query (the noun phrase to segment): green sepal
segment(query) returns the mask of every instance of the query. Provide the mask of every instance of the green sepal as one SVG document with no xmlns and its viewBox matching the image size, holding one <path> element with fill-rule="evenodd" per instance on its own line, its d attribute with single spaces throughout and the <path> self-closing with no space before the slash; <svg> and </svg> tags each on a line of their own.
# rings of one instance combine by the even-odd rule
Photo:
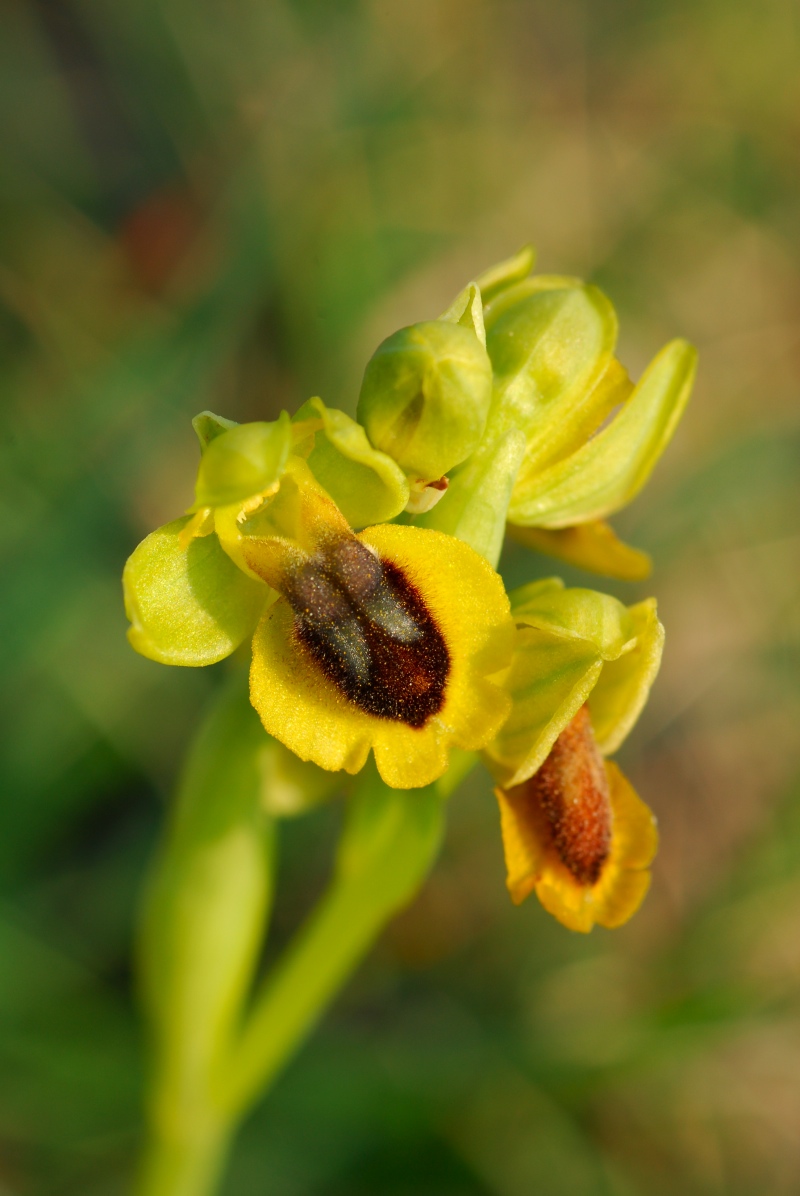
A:
<svg viewBox="0 0 800 1196">
<path fill-rule="evenodd" d="M 484 754 L 487 766 L 505 788 L 520 784 L 536 772 L 548 755 L 557 737 L 587 700 L 601 673 L 603 662 L 601 655 L 591 643 L 531 627 L 518 629 L 514 659 L 505 687 L 513 698 L 512 711 L 498 735 Z"/>
<path fill-rule="evenodd" d="M 637 581 L 646 579 L 652 571 L 652 560 L 647 553 L 623 542 L 605 521 L 595 521 L 561 529 L 522 527 L 512 523 L 507 524 L 508 534 L 519 543 L 529 548 L 593 573 L 626 581 Z"/>
<path fill-rule="evenodd" d="M 313 434 L 313 445 L 306 459 L 313 474 L 337 505 L 352 527 L 361 527 L 393 519 L 404 509 L 409 497 L 409 485 L 405 474 L 392 458 L 372 446 L 362 426 L 343 412 L 325 406 L 321 399 L 315 397 L 308 400 L 293 417 L 294 424 L 306 420 L 319 420 L 322 426 Z"/>
<path fill-rule="evenodd" d="M 633 616 L 625 605 L 613 597 L 598 591 L 576 587 L 566 588 L 560 579 L 554 578 L 528 584 L 513 591 L 509 596 L 513 618 L 517 622 L 572 639 L 588 641 L 605 661 L 613 661 L 632 648 L 636 639 L 637 631 Z"/>
<path fill-rule="evenodd" d="M 268 594 L 267 587 L 242 573 L 226 554 L 214 533 L 193 539 L 186 548 L 181 546 L 180 533 L 190 520 L 185 516 L 154 531 L 140 543 L 126 562 L 123 581 L 126 614 L 131 623 L 127 637 L 134 649 L 142 655 L 167 665 L 202 666 L 214 663 L 231 654 L 253 631 Z"/>
<path fill-rule="evenodd" d="M 461 325 L 472 331 L 483 346 L 486 346 L 486 338 L 483 313 L 483 305 L 481 291 L 477 283 L 472 282 L 461 291 L 439 319 Z"/>
<path fill-rule="evenodd" d="M 598 748 L 605 754 L 611 754 L 618 749 L 634 725 L 646 702 L 652 685 L 659 670 L 664 640 L 664 629 L 657 617 L 655 599 L 648 599 L 629 608 L 635 639 L 634 647 L 616 660 L 606 664 L 588 702 Z"/>
<path fill-rule="evenodd" d="M 499 293 L 514 284 L 526 278 L 531 272 L 535 263 L 536 253 L 533 245 L 526 245 L 519 252 L 482 272 L 475 280 L 480 289 L 484 303 L 488 303 Z"/>
<path fill-rule="evenodd" d="M 616 751 L 633 726 L 646 701 L 660 663 L 664 635 L 653 598 L 628 608 L 608 595 L 580 588 L 565 588 L 559 578 L 549 578 L 522 587 L 510 594 L 512 615 L 519 627 L 514 661 L 505 685 L 514 700 L 510 717 L 483 756 L 504 787 L 520 784 L 535 773 L 548 755 L 556 739 L 584 703 L 588 703 L 598 747 L 605 756 Z"/>
<path fill-rule="evenodd" d="M 537 478 L 544 467 L 577 448 L 608 414 L 611 405 L 627 396 L 624 370 L 612 362 L 617 333 L 617 319 L 612 305 L 599 289 L 575 281 L 536 276 L 503 291 L 485 313 L 488 351 L 495 375 L 495 391 L 490 421 L 501 420 L 505 426 L 511 423 L 525 432 L 527 447 L 515 493 L 523 481 Z"/>
<path fill-rule="evenodd" d="M 518 483 L 509 508 L 509 520 L 514 523 L 558 528 L 601 519 L 628 503 L 641 489 L 673 434 L 690 394 L 696 368 L 696 350 L 684 340 L 675 340 L 664 347 L 649 366 L 622 409 L 609 425 L 569 456 L 536 475 L 526 475 L 525 484 Z"/>
<path fill-rule="evenodd" d="M 510 429 L 501 439 L 482 445 L 452 477 L 448 491 L 433 510 L 415 519 L 416 526 L 433 528 L 457 537 L 471 546 L 496 569 L 505 535 L 506 513 L 519 466 L 525 450 L 525 438 L 521 431 Z"/>
<path fill-rule="evenodd" d="M 209 442 L 202 456 L 197 477 L 193 511 L 208 507 L 226 506 L 243 501 L 278 485 L 291 447 L 291 422 L 287 413 L 283 411 L 277 421 L 258 422 L 236 425 L 217 434 Z"/>
<path fill-rule="evenodd" d="M 201 450 L 205 451 L 211 441 L 229 429 L 238 426 L 237 422 L 218 415 L 207 410 L 197 414 L 192 420 L 192 425 L 198 437 L 201 446 Z"/>
<path fill-rule="evenodd" d="M 274 843 L 273 823 L 264 807 L 265 755 L 270 742 L 247 698 L 246 677 L 236 675 L 220 693 L 196 737 L 185 765 L 166 836 L 149 879 L 138 945 L 143 995 L 156 1046 L 156 1091 L 151 1116 L 158 1120 L 174 1118 L 179 1109 L 189 1118 L 196 1104 L 199 1117 L 216 1095 L 213 1090 L 237 1025 L 259 956 L 272 895 Z M 165 1130 L 174 1134 L 178 1128 L 168 1120 Z"/>
<path fill-rule="evenodd" d="M 411 478 L 431 481 L 446 475 L 475 450 L 483 434 L 491 400 L 492 367 L 484 347 L 472 329 L 445 319 L 405 327 L 386 339 L 376 350 L 366 367 L 356 415 L 374 446 L 392 457 Z"/>
</svg>

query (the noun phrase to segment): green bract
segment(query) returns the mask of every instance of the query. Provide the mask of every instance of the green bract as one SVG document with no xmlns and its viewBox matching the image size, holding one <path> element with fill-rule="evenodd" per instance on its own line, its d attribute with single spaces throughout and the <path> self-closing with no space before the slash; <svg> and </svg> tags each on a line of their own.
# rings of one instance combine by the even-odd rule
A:
<svg viewBox="0 0 800 1196">
<path fill-rule="evenodd" d="M 217 433 L 210 421 L 205 421 L 198 432 L 201 440 L 211 431 L 212 438 L 207 441 L 198 471 L 193 510 L 228 505 L 242 501 L 255 494 L 263 492 L 279 481 L 291 447 L 291 424 L 287 413 L 283 412 L 276 422 L 256 422 L 233 426 Z"/>
<path fill-rule="evenodd" d="M 312 421 L 311 427 L 318 425 L 306 441 L 296 445 L 298 453 L 308 449 L 307 462 L 313 474 L 333 499 L 351 526 L 356 527 L 391 520 L 404 509 L 409 497 L 409 486 L 405 473 L 390 456 L 372 447 L 362 426 L 343 412 L 328 407 L 318 398 L 311 398 L 301 407 L 294 417 L 295 422 Z"/>
<path fill-rule="evenodd" d="M 356 415 L 375 447 L 390 455 L 411 477 L 427 480 L 439 479 L 467 457 L 479 443 L 484 430 L 491 397 L 492 373 L 489 357 L 474 330 L 448 318 L 406 327 L 384 340 L 366 366 Z"/>
<path fill-rule="evenodd" d="M 520 784 L 540 768 L 557 737 L 587 700 L 598 747 L 605 755 L 616 751 L 637 719 L 658 671 L 663 645 L 663 628 L 657 618 L 653 598 L 628 608 L 612 597 L 587 589 L 565 589 L 560 579 L 549 579 L 522 587 L 511 594 L 512 614 L 518 625 L 518 644 L 508 683 L 514 703 L 510 717 L 485 754 L 490 767 L 506 788 Z"/>
</svg>

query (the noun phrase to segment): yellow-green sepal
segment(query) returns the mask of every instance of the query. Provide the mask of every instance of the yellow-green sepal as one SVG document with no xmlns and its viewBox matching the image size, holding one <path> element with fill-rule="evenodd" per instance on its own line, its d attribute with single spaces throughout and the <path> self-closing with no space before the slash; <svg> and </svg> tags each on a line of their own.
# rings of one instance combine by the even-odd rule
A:
<svg viewBox="0 0 800 1196">
<path fill-rule="evenodd" d="M 502 291 L 526 278 L 531 272 L 535 263 L 536 253 L 533 245 L 526 245 L 519 252 L 482 272 L 475 280 L 480 290 L 484 303 L 488 303 Z"/>
<path fill-rule="evenodd" d="M 646 579 L 652 571 L 652 561 L 649 554 L 621 541 L 607 522 L 600 520 L 561 529 L 552 529 L 536 527 L 521 527 L 512 523 L 507 524 L 508 534 L 520 544 L 592 573 L 625 581 L 637 581 Z"/>
<path fill-rule="evenodd" d="M 696 369 L 697 351 L 684 340 L 674 340 L 664 347 L 649 366 L 621 410 L 608 426 L 568 456 L 535 475 L 527 474 L 522 482 L 518 479 L 509 509 L 509 520 L 515 524 L 560 528 L 601 519 L 628 503 L 641 489 L 672 436 L 689 397 Z"/>
<path fill-rule="evenodd" d="M 331 497 L 352 527 L 361 527 L 395 518 L 405 507 L 409 498 L 409 485 L 405 473 L 391 457 L 372 446 L 363 427 L 343 412 L 326 406 L 319 397 L 308 399 L 293 418 L 295 427 L 305 421 L 318 421 L 319 427 L 308 436 L 306 461 L 316 479 Z M 296 451 L 302 452 L 303 443 L 296 446 Z"/>
<path fill-rule="evenodd" d="M 613 661 L 633 648 L 637 632 L 632 614 L 625 605 L 613 597 L 598 591 L 577 587 L 566 588 L 559 577 L 530 583 L 509 594 L 513 618 L 516 622 L 571 639 L 586 641 L 598 652 L 604 661 Z"/>
<path fill-rule="evenodd" d="M 604 665 L 600 678 L 589 699 L 589 706 L 595 737 L 599 748 L 606 756 L 617 751 L 634 725 L 645 704 L 660 666 L 664 640 L 664 629 L 657 616 L 655 599 L 651 598 L 628 608 L 635 639 L 630 650 Z"/>
<path fill-rule="evenodd" d="M 206 445 L 198 470 L 193 511 L 241 503 L 256 495 L 265 494 L 278 486 L 292 445 L 291 422 L 287 413 L 283 411 L 276 421 L 238 424 L 214 434 Z M 204 435 L 214 430 L 214 425 L 210 420 L 201 425 Z"/>
<path fill-rule="evenodd" d="M 206 410 L 193 417 L 192 425 L 200 443 L 201 450 L 205 451 L 210 442 L 226 431 L 237 426 L 237 422 Z"/>
<path fill-rule="evenodd" d="M 221 547 L 218 537 L 213 533 L 192 539 L 186 546 L 181 543 L 181 532 L 190 520 L 187 516 L 160 527 L 141 542 L 127 561 L 123 575 L 125 609 L 131 624 L 127 635 L 134 649 L 142 655 L 161 663 L 196 667 L 211 664 L 228 656 L 253 632 L 269 592 L 264 584 L 251 579 L 238 569 Z"/>
<path fill-rule="evenodd" d="M 586 701 L 601 673 L 603 661 L 598 649 L 590 642 L 527 626 L 518 628 L 514 658 L 505 686 L 513 701 L 511 713 L 495 738 L 484 752 L 484 758 L 492 774 L 506 788 L 522 783 L 536 772 L 548 755 L 557 737 Z"/>
<path fill-rule="evenodd" d="M 474 452 L 483 434 L 491 402 L 492 368 L 485 348 L 472 329 L 444 318 L 403 328 L 385 340 L 367 363 L 356 413 L 373 446 L 392 457 L 412 479 L 438 480 Z"/>
<path fill-rule="evenodd" d="M 618 325 L 613 306 L 601 291 L 576 280 L 535 276 L 500 292 L 485 310 L 487 348 L 495 375 L 495 392 L 490 420 L 498 418 L 525 431 L 527 449 L 514 493 L 529 479 L 536 480 L 543 468 L 577 448 L 608 414 L 610 406 L 627 396 L 625 371 L 613 359 Z"/>
</svg>

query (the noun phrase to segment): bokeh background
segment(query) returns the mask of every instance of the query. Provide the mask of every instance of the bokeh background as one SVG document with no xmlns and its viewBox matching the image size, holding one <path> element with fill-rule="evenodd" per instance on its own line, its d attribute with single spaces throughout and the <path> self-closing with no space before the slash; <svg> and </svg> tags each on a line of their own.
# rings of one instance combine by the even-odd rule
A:
<svg viewBox="0 0 800 1196">
<path fill-rule="evenodd" d="M 793 0 L 339 0 L 6 0 L 0 44 L 0 248 L 2 660 L 2 801 L 0 805 L 0 1194 L 9 1196 L 111 1196 L 125 1192 L 139 1137 L 143 1063 L 129 958 L 137 895 L 182 752 L 220 670 L 171 670 L 140 659 L 126 645 L 118 574 L 137 540 L 189 504 L 197 453 L 189 417 L 206 406 L 233 418 L 268 418 L 314 394 L 352 411 L 364 362 L 380 339 L 403 323 L 436 315 L 469 277 L 532 239 L 544 269 L 586 275 L 607 290 L 621 314 L 621 357 L 635 375 L 666 339 L 685 334 L 702 352 L 696 397 L 651 486 L 616 525 L 658 562 L 651 583 L 608 587 L 628 601 L 656 592 L 668 634 L 664 671 L 622 761 L 660 819 L 663 841 L 650 898 L 629 927 L 580 938 L 559 927 L 532 901 L 517 911 L 506 896 L 496 815 L 487 777 L 477 777 L 453 803 L 445 854 L 415 905 L 393 925 L 311 1041 L 245 1127 L 224 1196 L 674 1196 L 793 1194 L 800 1190 L 800 531 L 800 11 Z M 325 878 L 339 815 L 335 807 L 285 827 L 276 936 L 285 936 Z M 518 548 L 503 559 L 511 583 L 554 570 Z"/>
</svg>

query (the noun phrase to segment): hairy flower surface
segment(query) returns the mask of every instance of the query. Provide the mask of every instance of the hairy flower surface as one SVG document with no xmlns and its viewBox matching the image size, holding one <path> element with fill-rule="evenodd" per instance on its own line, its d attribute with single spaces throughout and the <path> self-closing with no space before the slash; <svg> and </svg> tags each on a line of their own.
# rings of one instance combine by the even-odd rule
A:
<svg viewBox="0 0 800 1196">
<path fill-rule="evenodd" d="M 608 926 L 621 924 L 638 908 L 650 882 L 646 871 L 656 848 L 655 821 L 617 767 L 602 758 L 618 749 L 639 715 L 660 664 L 664 636 L 652 600 L 627 608 L 612 597 L 588 590 L 566 589 L 557 578 L 523 587 L 511 595 L 512 612 L 518 628 L 518 645 L 508 682 L 514 703 L 511 715 L 485 754 L 488 765 L 502 783 L 496 791 L 500 807 L 509 892 L 517 903 L 534 890 L 545 907 L 571 929 L 588 931 L 595 922 Z"/>
<path fill-rule="evenodd" d="M 507 598 L 499 577 L 475 551 L 450 536 L 409 527 L 382 525 L 334 541 L 295 570 L 283 583 L 283 597 L 266 611 L 254 637 L 250 696 L 267 730 L 301 756 L 327 768 L 358 772 L 372 747 L 380 774 L 391 786 L 409 788 L 427 784 L 445 772 L 450 746 L 473 750 L 483 747 L 495 736 L 511 708 L 511 698 L 492 678 L 509 666 L 513 647 L 513 628 Z M 250 560 L 255 563 L 259 547 L 254 544 Z"/>
<path fill-rule="evenodd" d="M 587 933 L 595 923 L 611 928 L 625 923 L 640 906 L 650 884 L 649 866 L 657 848 L 656 820 L 615 764 L 602 758 L 595 743 L 588 710 L 584 705 L 561 732 L 543 765 L 522 785 L 496 791 L 500 809 L 508 888 L 513 901 L 519 904 L 534 890 L 543 906 L 568 928 Z"/>
</svg>

